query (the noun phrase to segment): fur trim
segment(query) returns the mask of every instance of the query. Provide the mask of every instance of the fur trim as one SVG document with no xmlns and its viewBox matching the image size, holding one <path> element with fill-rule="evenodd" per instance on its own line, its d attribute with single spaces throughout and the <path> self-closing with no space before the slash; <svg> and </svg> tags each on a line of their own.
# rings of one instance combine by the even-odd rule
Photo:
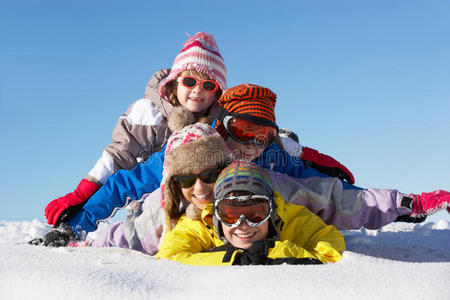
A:
<svg viewBox="0 0 450 300">
<path fill-rule="evenodd" d="M 209 167 L 231 162 L 232 160 L 231 154 L 224 141 L 220 135 L 204 137 L 184 145 L 180 146 L 172 151 L 166 153 L 165 160 L 169 168 L 169 177 L 174 174 L 186 174 L 198 171 Z"/>
<path fill-rule="evenodd" d="M 180 130 L 184 127 L 188 125 L 194 124 L 196 120 L 194 114 L 181 106 L 176 106 L 172 111 L 168 119 L 168 125 L 170 129 L 174 132 Z"/>
<path fill-rule="evenodd" d="M 167 220 L 170 220 L 170 212 L 172 209 L 173 204 L 174 206 L 175 201 L 174 196 L 171 192 L 169 187 L 170 181 L 163 178 L 162 187 L 163 185 L 163 196 L 164 201 L 163 205 Z"/>
<path fill-rule="evenodd" d="M 187 217 L 193 220 L 200 220 L 201 218 L 201 212 L 203 211 L 198 208 L 192 203 L 186 208 L 186 212 L 185 212 Z"/>
</svg>

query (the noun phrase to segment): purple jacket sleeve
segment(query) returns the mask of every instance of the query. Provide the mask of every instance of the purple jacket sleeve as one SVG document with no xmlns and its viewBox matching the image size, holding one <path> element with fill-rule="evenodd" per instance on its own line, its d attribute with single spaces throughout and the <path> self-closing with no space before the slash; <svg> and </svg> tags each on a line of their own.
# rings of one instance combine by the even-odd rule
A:
<svg viewBox="0 0 450 300">
<path fill-rule="evenodd" d="M 345 189 L 341 181 L 334 177 L 326 178 L 321 177 L 301 178 L 295 178 L 274 172 L 269 173 L 274 183 L 275 189 L 284 197 L 285 201 L 305 206 L 310 210 L 323 219 L 325 223 L 332 225 L 341 230 L 359 229 L 363 227 L 369 229 L 378 229 L 394 221 L 400 216 L 410 214 L 411 210 L 401 205 L 403 197 L 407 195 L 391 189 Z"/>
<path fill-rule="evenodd" d="M 118 247 L 131 249 L 151 255 L 155 255 L 159 248 L 160 240 L 164 232 L 164 213 L 160 204 L 161 198 L 161 191 L 158 189 L 152 193 L 145 195 L 142 206 L 142 213 L 130 215 L 124 221 L 112 224 L 101 231 L 91 244 L 94 247 Z"/>
</svg>

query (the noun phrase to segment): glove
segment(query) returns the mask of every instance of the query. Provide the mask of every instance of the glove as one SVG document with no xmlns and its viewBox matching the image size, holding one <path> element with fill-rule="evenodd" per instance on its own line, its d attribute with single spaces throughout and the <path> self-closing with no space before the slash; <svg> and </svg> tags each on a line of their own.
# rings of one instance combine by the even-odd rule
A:
<svg viewBox="0 0 450 300">
<path fill-rule="evenodd" d="M 414 217 L 409 214 L 405 215 L 398 216 L 395 222 L 399 222 L 416 223 L 420 223 L 426 220 L 427 216 L 425 215 L 416 216 Z M 413 198 L 405 196 L 402 198 L 401 205 L 403 207 L 405 207 L 411 210 L 412 210 L 413 204 Z"/>
<path fill-rule="evenodd" d="M 410 194 L 410 196 L 413 200 L 411 217 L 419 217 L 423 216 L 430 215 L 442 209 L 447 209 L 448 212 L 450 212 L 449 207 L 450 209 L 450 193 L 446 191 L 442 190 L 438 190 L 433 192 L 427 193 L 421 193 L 420 195 Z"/>
<path fill-rule="evenodd" d="M 274 247 L 274 242 L 269 240 L 262 240 L 254 243 L 251 247 L 246 250 L 241 254 L 236 255 L 235 259 L 234 264 L 243 265 L 266 265 L 269 259 L 267 256 L 269 248 Z"/>
<path fill-rule="evenodd" d="M 83 178 L 77 187 L 74 192 L 69 193 L 62 197 L 56 199 L 52 201 L 46 206 L 45 211 L 45 215 L 48 224 L 58 226 L 60 222 L 66 222 L 72 218 L 84 204 L 100 187 L 100 186 Z"/>
<path fill-rule="evenodd" d="M 303 147 L 301 157 L 300 157 L 306 166 L 311 167 L 325 174 L 342 179 L 345 179 L 349 184 L 354 184 L 355 182 L 353 175 L 348 169 L 333 158 L 327 155 L 320 153 L 316 150 L 307 147 Z"/>
<path fill-rule="evenodd" d="M 280 258 L 272 259 L 268 258 L 267 265 L 278 265 L 286 263 L 286 264 L 295 265 L 315 265 L 322 264 L 324 263 L 319 260 L 314 258 L 302 258 L 289 257 L 285 258 Z"/>
<path fill-rule="evenodd" d="M 407 215 L 401 215 L 403 216 L 398 216 L 395 221 L 396 222 L 416 223 L 421 223 L 425 221 L 427 217 L 428 216 L 411 217 L 413 216 Z"/>
<path fill-rule="evenodd" d="M 28 242 L 28 244 L 37 246 L 42 245 L 43 245 L 43 239 L 41 238 L 37 238 L 35 239 L 34 239 Z"/>
<path fill-rule="evenodd" d="M 71 241 L 78 241 L 80 240 L 75 234 L 71 228 L 65 223 L 61 223 L 59 226 L 55 227 L 42 238 L 33 239 L 28 244 L 35 245 L 40 245 L 54 247 L 60 247 L 68 245 Z"/>
</svg>

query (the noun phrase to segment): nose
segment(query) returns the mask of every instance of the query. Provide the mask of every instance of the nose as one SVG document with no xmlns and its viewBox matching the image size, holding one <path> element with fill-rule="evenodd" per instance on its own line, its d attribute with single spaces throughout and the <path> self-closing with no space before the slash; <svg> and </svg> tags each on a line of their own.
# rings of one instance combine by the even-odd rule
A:
<svg viewBox="0 0 450 300">
<path fill-rule="evenodd" d="M 239 224 L 238 228 L 242 230 L 246 230 L 250 228 L 252 226 L 249 226 L 245 220 L 243 221 Z"/>
<path fill-rule="evenodd" d="M 202 92 L 202 89 L 199 83 L 198 85 L 193 88 L 192 92 L 197 93 L 197 94 Z"/>
<path fill-rule="evenodd" d="M 206 184 L 199 178 L 197 178 L 195 184 L 194 183 L 194 188 L 196 191 L 200 191 L 204 190 L 207 186 L 207 184 Z"/>
</svg>

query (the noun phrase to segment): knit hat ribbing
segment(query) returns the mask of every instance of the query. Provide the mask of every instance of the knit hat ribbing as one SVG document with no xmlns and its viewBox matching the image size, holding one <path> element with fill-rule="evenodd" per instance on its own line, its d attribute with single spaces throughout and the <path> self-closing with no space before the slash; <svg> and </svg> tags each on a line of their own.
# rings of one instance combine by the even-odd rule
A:
<svg viewBox="0 0 450 300">
<path fill-rule="evenodd" d="M 234 191 L 247 191 L 257 195 L 272 197 L 274 191 L 272 182 L 269 176 L 262 168 L 251 162 L 239 161 L 235 161 L 225 168 L 220 174 L 214 187 L 214 195 L 215 199 L 221 198 Z"/>
<path fill-rule="evenodd" d="M 272 123 L 275 123 L 275 105 L 277 97 L 276 94 L 267 88 L 253 84 L 247 83 L 230 88 L 223 93 L 219 100 L 219 104 L 227 113 L 232 115 L 237 114 L 243 117 L 248 116 L 255 119 Z M 221 120 L 216 121 L 216 130 L 225 138 L 228 136 Z"/>
<path fill-rule="evenodd" d="M 166 88 L 166 84 L 172 80 L 176 79 L 180 73 L 186 70 L 195 70 L 209 75 L 210 78 L 217 81 L 222 90 L 226 90 L 226 69 L 224 61 L 220 53 L 215 40 L 212 35 L 202 32 L 198 32 L 184 43 L 184 47 L 176 57 L 172 66 L 170 73 L 166 79 L 161 82 L 160 87 L 160 94 L 166 101 L 168 98 Z"/>
</svg>

